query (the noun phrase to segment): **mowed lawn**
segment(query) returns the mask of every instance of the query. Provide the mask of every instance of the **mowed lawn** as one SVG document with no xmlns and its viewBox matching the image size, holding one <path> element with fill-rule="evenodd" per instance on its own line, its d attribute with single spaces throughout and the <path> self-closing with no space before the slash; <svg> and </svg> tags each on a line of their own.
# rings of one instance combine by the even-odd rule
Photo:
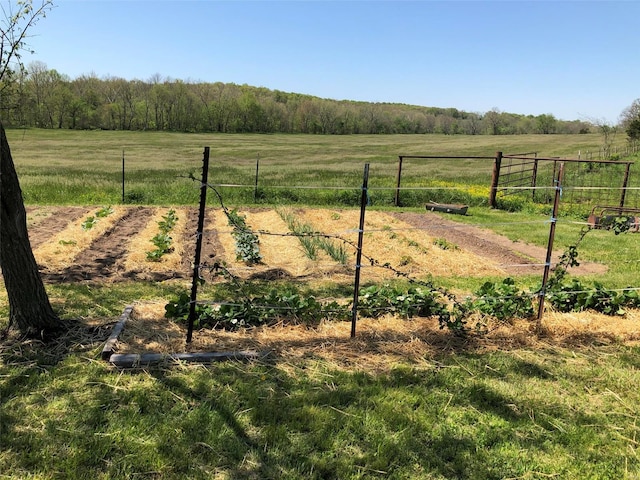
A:
<svg viewBox="0 0 640 480">
<path fill-rule="evenodd" d="M 526 348 L 477 348 L 453 341 L 419 362 L 400 362 L 370 371 L 354 354 L 351 365 L 339 365 L 309 357 L 300 361 L 279 357 L 263 362 L 184 366 L 176 365 L 119 372 L 98 359 L 98 347 L 86 332 L 54 348 L 40 345 L 3 346 L 1 359 L 0 476 L 15 479 L 112 479 L 116 478 L 193 479 L 344 479 L 367 478 L 419 479 L 502 479 L 509 478 L 636 479 L 640 473 L 638 454 L 638 410 L 640 403 L 639 349 L 635 346 L 605 345 L 594 339 L 562 346 L 541 342 Z"/>
<path fill-rule="evenodd" d="M 334 340 L 352 352 L 343 359 L 330 359 L 315 353 L 292 357 L 284 348 L 259 361 L 200 365 L 168 364 L 146 369 L 118 370 L 100 359 L 101 348 L 125 302 L 167 300 L 185 288 L 185 281 L 47 285 L 53 303 L 72 328 L 57 342 L 20 341 L 14 334 L 0 342 L 0 478 L 19 479 L 516 479 L 639 479 L 640 349 L 635 341 L 601 333 L 571 336 L 488 339 L 480 337 L 458 338 L 446 330 L 433 332 L 433 344 L 423 356 L 385 362 L 375 361 L 375 347 L 383 338 L 373 335 L 366 353 L 348 338 Z M 371 162 L 379 185 L 393 186 L 398 155 L 493 155 L 497 150 L 571 156 L 599 145 L 598 135 L 489 137 L 405 136 L 373 136 L 195 135 L 156 133 L 11 130 L 7 133 L 28 204 L 103 205 L 120 203 L 122 154 L 126 163 L 125 195 L 130 204 L 195 205 L 200 191 L 188 175 L 200 171 L 203 146 L 211 146 L 211 182 L 247 184 L 246 203 L 251 204 L 258 157 L 262 181 L 271 186 L 348 184 L 358 189 L 364 162 Z M 600 231 L 586 239 L 588 260 L 602 258 L 615 267 L 610 279 L 618 286 L 633 279 L 638 267 L 631 234 L 615 237 Z M 477 209 L 474 218 L 515 239 L 528 238 L 544 246 L 546 229 L 526 231 L 527 214 L 494 213 Z M 486 173 L 478 174 L 477 162 L 440 166 L 441 180 L 484 184 Z M 581 227 L 570 224 L 559 229 L 560 243 L 570 244 Z M 9 316 L 6 294 L 0 298 L 1 318 Z M 407 181 L 421 182 L 418 167 L 407 176 Z M 402 338 L 404 349 L 416 339 Z"/>
</svg>

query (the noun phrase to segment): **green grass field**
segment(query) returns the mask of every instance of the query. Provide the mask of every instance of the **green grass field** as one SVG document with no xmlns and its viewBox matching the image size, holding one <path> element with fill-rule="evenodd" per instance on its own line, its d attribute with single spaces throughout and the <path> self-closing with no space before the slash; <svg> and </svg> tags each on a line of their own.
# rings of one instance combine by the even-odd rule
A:
<svg viewBox="0 0 640 480">
<path fill-rule="evenodd" d="M 120 371 L 100 360 L 100 351 L 110 329 L 90 326 L 112 323 L 129 300 L 166 300 L 185 288 L 182 282 L 47 285 L 54 306 L 66 321 L 80 320 L 67 336 L 52 344 L 12 339 L 0 342 L 0 479 L 419 479 L 639 479 L 640 348 L 610 336 L 588 335 L 560 344 L 543 339 L 526 347 L 460 341 L 441 330 L 437 348 L 418 362 L 399 362 L 377 370 L 359 367 L 356 361 L 350 369 L 311 355 L 293 360 L 281 355 L 264 362 L 182 366 Z M 497 151 L 571 157 L 599 145 L 599 136 L 373 136 L 197 135 L 156 133 L 10 130 L 8 136 L 27 204 L 118 204 L 121 199 L 121 160 L 125 150 L 127 201 L 146 204 L 197 205 L 198 187 L 182 176 L 200 172 L 203 146 L 211 146 L 211 182 L 253 185 L 257 156 L 266 196 L 263 207 L 285 204 L 292 194 L 275 194 L 276 186 L 299 185 L 360 188 L 364 162 L 372 163 L 372 186 L 393 187 L 398 155 L 492 155 Z M 638 285 L 639 262 L 636 233 L 619 235 L 600 231 L 587 234 L 580 252 L 584 259 L 607 262 L 610 272 L 597 278 L 613 287 Z M 474 206 L 464 221 L 490 228 L 517 240 L 547 245 L 549 207 L 510 213 Z M 423 185 L 427 173 L 442 182 L 458 182 L 480 189 L 491 174 L 471 161 L 454 165 L 406 166 L 406 184 Z M 558 222 L 558 250 L 574 242 L 582 226 L 570 217 Z M 251 186 L 241 195 L 225 189 L 230 206 L 254 203 Z M 9 316 L 5 293 L 0 296 L 0 317 Z M 457 279 L 446 287 L 469 287 L 468 279 Z M 336 202 L 331 189 L 325 191 L 326 203 Z M 387 198 L 376 206 L 390 209 Z"/>
<path fill-rule="evenodd" d="M 357 191 L 362 184 L 364 164 L 370 162 L 370 185 L 374 205 L 392 205 L 399 155 L 494 156 L 496 152 L 511 153 L 537 152 L 540 157 L 555 156 L 576 158 L 580 152 L 597 151 L 601 139 L 599 135 L 448 136 L 442 135 L 362 135 L 340 136 L 298 135 L 215 135 L 144 132 L 79 131 L 27 129 L 7 131 L 17 169 L 21 180 L 27 204 L 90 204 L 119 203 L 122 199 L 122 156 L 125 155 L 125 200 L 132 203 L 153 204 L 196 204 L 198 197 L 197 187 L 185 177 L 192 173 L 200 176 L 204 146 L 211 147 L 210 184 L 244 184 L 248 188 L 222 188 L 225 198 L 241 203 L 253 203 L 257 159 L 259 163 L 257 200 L 261 203 L 355 204 L 359 197 Z M 493 160 L 406 160 L 403 166 L 403 187 L 450 186 L 455 183 L 483 189 L 483 200 L 490 183 Z M 428 194 L 407 193 L 402 196 L 408 205 L 422 203 Z M 328 187 L 328 190 L 295 189 L 297 187 Z"/>
</svg>

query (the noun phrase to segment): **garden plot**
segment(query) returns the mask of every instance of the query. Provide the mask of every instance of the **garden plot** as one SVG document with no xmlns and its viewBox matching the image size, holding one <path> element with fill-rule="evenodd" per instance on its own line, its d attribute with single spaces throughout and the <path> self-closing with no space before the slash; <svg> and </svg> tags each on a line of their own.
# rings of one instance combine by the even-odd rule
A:
<svg viewBox="0 0 640 480">
<path fill-rule="evenodd" d="M 412 277 L 423 277 L 429 274 L 436 276 L 467 276 L 480 277 L 505 274 L 502 270 L 493 262 L 459 247 L 443 238 L 435 238 L 417 229 L 412 225 L 383 212 L 370 211 L 366 213 L 363 246 L 363 255 L 376 261 L 382 265 L 387 264 Z M 359 223 L 359 212 L 354 210 L 335 211 L 316 209 L 310 209 L 301 214 L 318 231 L 331 233 L 348 240 L 353 244 L 357 244 L 357 231 Z M 388 269 L 377 267 L 371 267 L 369 262 L 363 260 L 363 264 L 367 266 L 362 273 L 362 279 L 374 281 L 395 276 L 394 272 Z M 355 258 L 351 255 L 349 265 L 355 267 Z"/>
<path fill-rule="evenodd" d="M 44 266 L 47 271 L 59 271 L 74 265 L 76 257 L 83 251 L 90 247 L 93 241 L 109 232 L 117 221 L 127 213 L 127 208 L 119 207 L 102 207 L 89 211 L 87 215 L 78 218 L 72 221 L 62 230 L 54 234 L 44 243 L 34 250 L 34 255 L 39 265 Z"/>
<path fill-rule="evenodd" d="M 290 231 L 286 224 L 275 210 L 268 210 L 264 211 L 241 211 L 240 214 L 245 215 L 247 225 L 255 232 L 269 232 L 259 234 L 259 245 L 262 263 L 248 266 L 236 257 L 236 242 L 231 234 L 232 229 L 224 212 L 216 211 L 213 221 L 222 250 L 219 254 L 219 258 L 223 259 L 229 269 L 235 274 L 245 277 L 302 277 L 315 274 L 319 274 L 323 267 L 310 259 L 305 255 L 297 238 L 288 235 Z M 331 265 L 332 269 L 336 265 Z"/>
<path fill-rule="evenodd" d="M 304 225 L 311 231 L 320 233 L 316 241 L 332 244 L 335 249 L 344 248 L 344 263 L 330 255 L 318 245 L 312 258 L 287 224 L 276 211 L 241 211 L 240 214 L 246 216 L 246 223 L 253 231 L 259 233 L 261 264 L 248 266 L 236 257 L 235 242 L 227 218 L 222 211 L 216 213 L 213 221 L 222 249 L 219 256 L 234 273 L 243 277 L 257 277 L 278 271 L 285 277 L 328 276 L 342 277 L 351 275 L 355 266 L 355 256 L 358 237 L 359 210 L 296 209 L 286 211 L 285 215 L 293 216 L 297 224 Z M 376 281 L 397 276 L 393 270 L 380 266 L 386 263 L 410 276 L 423 277 L 429 274 L 440 276 L 458 275 L 479 277 L 505 274 L 492 262 L 447 242 L 427 235 L 405 222 L 385 213 L 372 211 L 367 213 L 366 218 L 363 254 L 368 258 L 375 260 L 380 265 L 372 266 L 370 261 L 363 260 L 363 281 Z M 311 241 L 314 237 L 304 235 L 303 239 Z"/>
<path fill-rule="evenodd" d="M 388 314 L 378 319 L 359 318 L 356 338 L 350 338 L 351 322 L 320 322 L 318 326 L 288 325 L 263 326 L 231 331 L 205 329 L 195 332 L 191 344 L 185 344 L 186 326 L 164 319 L 164 302 L 140 302 L 134 305 L 132 316 L 118 342 L 118 352 L 157 353 L 232 351 L 254 351 L 287 361 L 301 358 L 326 360 L 342 368 L 372 371 L 386 371 L 398 362 L 407 361 L 420 365 L 437 352 L 462 350 L 484 352 L 500 349 L 516 350 L 530 347 L 552 349 L 556 346 L 569 347 L 604 345 L 619 342 L 634 345 L 640 340 L 640 310 L 630 310 L 625 317 L 614 317 L 591 311 L 566 314 L 549 312 L 545 315 L 544 334 L 539 338 L 532 331 L 532 321 L 517 319 L 509 323 L 496 321 L 488 325 L 489 333 L 481 336 L 455 337 L 445 330 L 441 330 L 436 319 L 418 317 L 408 320 Z"/>
<path fill-rule="evenodd" d="M 197 226 L 198 208 L 184 207 L 175 209 L 177 221 L 169 234 L 172 243 L 159 258 L 149 261 L 146 254 L 155 247 L 150 241 L 159 233 L 159 223 L 169 211 L 169 207 L 116 206 L 109 209 L 80 207 L 32 207 L 28 214 L 29 232 L 37 261 L 47 282 L 156 280 L 191 277 Z M 396 271 L 379 267 L 387 263 L 402 274 L 419 279 L 430 275 L 446 277 L 490 277 L 541 272 L 540 264 L 545 253 L 543 248 L 511 241 L 490 231 L 463 225 L 429 212 L 404 214 L 393 212 L 367 211 L 361 277 L 364 282 L 377 282 L 396 277 Z M 258 234 L 261 262 L 250 266 L 236 258 L 236 245 L 226 214 L 220 209 L 209 209 L 205 220 L 203 240 L 202 264 L 224 263 L 235 276 L 248 279 L 296 278 L 301 280 L 314 279 L 348 282 L 353 278 L 360 211 L 356 210 L 324 209 L 246 209 L 240 211 L 250 229 Z M 307 238 L 330 243 L 335 249 L 343 248 L 342 260 L 331 256 L 326 249 L 318 247 L 315 257 L 310 258 L 286 221 L 287 215 L 321 236 Z M 596 273 L 606 271 L 606 266 L 584 262 L 571 273 Z"/>
<path fill-rule="evenodd" d="M 30 242 L 33 249 L 37 248 L 44 243 L 50 241 L 53 236 L 65 228 L 70 223 L 89 214 L 93 209 L 89 207 L 41 207 L 31 207 L 27 209 L 27 223 L 29 234 Z"/>
</svg>

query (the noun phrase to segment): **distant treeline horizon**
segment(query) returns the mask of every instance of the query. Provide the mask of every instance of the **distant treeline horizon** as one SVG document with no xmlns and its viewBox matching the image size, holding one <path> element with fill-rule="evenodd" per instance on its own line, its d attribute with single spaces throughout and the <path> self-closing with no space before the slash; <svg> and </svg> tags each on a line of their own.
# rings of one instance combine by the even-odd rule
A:
<svg viewBox="0 0 640 480">
<path fill-rule="evenodd" d="M 556 119 L 552 114 L 528 115 L 503 112 L 493 109 L 487 112 L 468 112 L 453 108 L 427 107 L 403 104 L 324 99 L 314 96 L 232 83 L 187 82 L 155 75 L 146 81 L 108 76 L 100 78 L 94 74 L 82 75 L 72 79 L 41 62 L 34 62 L 5 85 L 0 85 L 0 115 L 5 126 L 67 129 L 150 130 L 179 132 L 347 134 L 465 134 L 469 135 L 542 134 L 577 134 L 597 131 L 597 127 L 589 122 L 578 120 L 568 121 Z"/>
</svg>

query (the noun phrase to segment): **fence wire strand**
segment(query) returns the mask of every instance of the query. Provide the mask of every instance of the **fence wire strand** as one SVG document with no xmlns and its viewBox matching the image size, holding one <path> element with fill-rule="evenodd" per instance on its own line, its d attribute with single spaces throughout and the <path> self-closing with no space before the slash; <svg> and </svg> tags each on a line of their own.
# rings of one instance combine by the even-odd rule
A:
<svg viewBox="0 0 640 480">
<path fill-rule="evenodd" d="M 451 230 L 473 227 L 487 228 L 487 224 L 464 224 L 462 225 L 439 225 L 424 227 L 350 229 L 329 233 L 315 231 L 311 232 L 274 232 L 261 229 L 253 230 L 246 226 L 241 227 L 247 231 L 258 235 L 288 237 L 318 237 L 338 240 L 357 250 L 356 243 L 342 236 L 351 234 L 369 232 L 434 231 L 434 229 Z M 356 266 L 360 268 L 383 268 L 391 271 L 398 277 L 403 278 L 411 284 L 422 285 L 440 293 L 449 300 L 453 298 L 449 292 L 443 289 L 434 288 L 433 284 L 415 278 L 388 263 L 382 263 L 374 257 L 363 253 L 363 258 L 368 262 Z M 232 222 L 229 212 L 217 187 L 232 188 L 255 188 L 255 185 L 200 183 L 200 187 L 205 186 L 213 190 L 218 198 L 222 210 Z M 549 298 L 550 294 L 544 291 L 539 291 L 510 296 L 495 296 L 481 295 L 476 298 L 491 301 L 501 301 L 524 297 L 532 300 L 541 296 Z M 358 186 L 350 188 L 330 186 L 292 186 L 262 185 L 261 188 L 285 189 L 359 190 Z M 539 225 L 557 222 L 557 217 L 539 221 L 501 222 L 493 224 L 491 226 Z M 593 186 L 569 186 L 563 185 L 563 192 L 578 191 L 618 190 L 616 187 Z M 264 305 L 256 304 L 251 307 L 259 310 L 277 312 L 293 312 L 296 308 L 279 305 Z M 559 187 L 555 186 L 516 186 L 504 187 L 504 190 L 525 191 L 539 190 L 544 191 L 555 190 Z M 200 301 L 194 303 L 201 305 L 243 307 L 244 303 L 220 301 Z M 500 264 L 499 267 L 547 267 L 552 265 L 548 263 L 521 263 L 517 264 Z M 462 190 L 459 188 L 438 186 L 440 187 L 403 187 L 403 190 Z M 623 293 L 640 291 L 640 287 L 629 287 L 617 289 L 607 289 L 608 292 Z M 223 234 L 231 234 L 233 230 L 218 230 L 210 232 L 196 232 L 196 235 Z M 396 308 L 367 306 L 361 309 L 395 312 Z M 587 294 L 593 290 L 563 290 L 564 294 L 578 295 Z M 345 310 L 328 308 L 320 311 L 321 315 L 343 313 Z M 567 219 L 566 223 L 586 227 L 593 227 L 589 223 Z M 381 190 L 396 191 L 394 187 L 369 187 L 368 190 Z M 249 267 L 234 267 L 233 271 L 255 271 Z M 318 266 L 335 266 L 336 262 L 321 262 Z M 640 188 L 627 186 L 619 190 L 636 191 Z M 202 264 L 200 270 L 212 269 L 210 265 Z M 235 282 L 239 278 L 227 269 L 227 273 L 233 277 Z M 419 302 L 407 306 L 416 309 L 420 307 Z M 278 320 L 279 316 L 273 316 L 272 320 Z M 562 262 L 558 262 L 555 266 L 560 266 Z"/>
</svg>

